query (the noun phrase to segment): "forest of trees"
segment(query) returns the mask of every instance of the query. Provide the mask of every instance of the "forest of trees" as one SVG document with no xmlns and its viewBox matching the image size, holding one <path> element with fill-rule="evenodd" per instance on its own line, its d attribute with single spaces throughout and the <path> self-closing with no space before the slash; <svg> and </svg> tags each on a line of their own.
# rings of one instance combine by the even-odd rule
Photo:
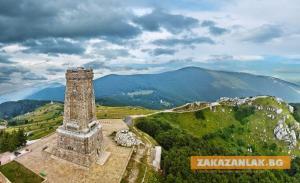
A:
<svg viewBox="0 0 300 183">
<path fill-rule="evenodd" d="M 2 130 L 0 132 L 0 152 L 13 151 L 22 146 L 26 145 L 26 134 L 25 134 L 23 129 L 19 129 L 18 131 L 6 132 Z"/>
<path fill-rule="evenodd" d="M 137 128 L 149 134 L 163 147 L 162 161 L 161 163 L 162 173 L 157 179 L 162 182 L 172 183 L 176 182 L 179 183 L 208 182 L 216 182 L 220 183 L 227 182 L 235 182 L 239 183 L 248 182 L 262 182 L 269 183 L 280 182 L 299 182 L 300 178 L 300 159 L 297 158 L 292 161 L 292 168 L 289 170 L 269 170 L 225 172 L 227 171 L 220 172 L 216 171 L 212 173 L 210 172 L 192 171 L 190 168 L 190 156 L 197 155 L 241 155 L 243 152 L 241 147 L 246 144 L 243 142 L 236 142 L 229 138 L 231 133 L 243 133 L 243 129 L 237 128 L 233 125 L 221 131 L 206 135 L 201 138 L 193 136 L 180 129 L 172 127 L 166 122 L 159 120 L 143 118 L 140 118 L 136 123 Z M 253 155 L 261 155 L 258 150 L 257 152 L 253 146 Z M 274 144 L 270 144 L 266 149 L 272 148 L 276 150 L 276 146 Z M 216 139 L 221 139 L 224 141 L 219 141 Z M 247 113 L 251 113 L 251 111 L 247 111 Z"/>
</svg>

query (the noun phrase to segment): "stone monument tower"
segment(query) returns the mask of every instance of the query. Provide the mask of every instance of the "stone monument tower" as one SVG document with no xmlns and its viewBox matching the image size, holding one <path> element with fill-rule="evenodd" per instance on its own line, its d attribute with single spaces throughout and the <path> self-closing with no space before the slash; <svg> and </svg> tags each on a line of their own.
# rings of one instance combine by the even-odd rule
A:
<svg viewBox="0 0 300 183">
<path fill-rule="evenodd" d="M 97 161 L 103 150 L 102 146 L 103 142 L 102 127 L 96 119 L 96 114 L 95 99 L 93 85 L 93 69 L 85 69 L 80 67 L 76 69 L 67 70 L 66 75 L 66 88 L 65 93 L 64 114 L 63 125 L 57 129 L 57 145 L 54 149 L 53 154 L 56 156 L 71 162 L 88 167 L 93 162 Z"/>
</svg>

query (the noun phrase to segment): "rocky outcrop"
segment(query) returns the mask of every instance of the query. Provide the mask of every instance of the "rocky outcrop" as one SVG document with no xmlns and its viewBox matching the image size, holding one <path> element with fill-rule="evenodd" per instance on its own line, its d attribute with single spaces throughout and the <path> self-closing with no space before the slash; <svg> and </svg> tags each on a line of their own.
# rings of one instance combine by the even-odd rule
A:
<svg viewBox="0 0 300 183">
<path fill-rule="evenodd" d="M 172 109 L 172 111 L 181 112 L 191 111 L 200 110 L 211 105 L 209 104 L 211 103 L 205 102 L 195 101 L 197 102 L 189 103 L 186 104 Z"/>
<path fill-rule="evenodd" d="M 290 113 L 294 113 L 294 107 L 290 105 L 288 105 L 289 111 Z"/>
<path fill-rule="evenodd" d="M 284 111 L 282 109 L 276 109 L 276 114 L 280 114 Z"/>
<path fill-rule="evenodd" d="M 274 130 L 274 134 L 277 139 L 285 141 L 289 145 L 289 149 L 292 149 L 296 147 L 297 143 L 297 139 L 295 130 L 291 128 L 289 128 L 287 124 L 286 124 L 284 119 L 281 120 L 280 119 L 276 126 Z"/>
<path fill-rule="evenodd" d="M 114 139 L 118 145 L 120 145 L 126 147 L 130 147 L 141 144 L 142 142 L 138 139 L 137 138 L 135 134 L 126 129 L 127 130 L 121 130 L 117 132 L 114 138 Z"/>
<path fill-rule="evenodd" d="M 267 114 L 267 118 L 268 117 L 273 120 L 276 118 L 275 115 L 271 114 Z"/>
</svg>

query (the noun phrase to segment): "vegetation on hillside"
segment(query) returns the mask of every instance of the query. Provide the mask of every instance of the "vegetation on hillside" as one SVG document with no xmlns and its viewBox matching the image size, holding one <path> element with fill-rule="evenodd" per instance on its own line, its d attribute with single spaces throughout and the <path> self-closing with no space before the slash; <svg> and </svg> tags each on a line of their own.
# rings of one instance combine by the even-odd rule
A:
<svg viewBox="0 0 300 183">
<path fill-rule="evenodd" d="M 265 107 L 270 106 L 283 109 L 282 114 L 277 114 L 275 119 L 271 119 L 266 115 L 269 113 L 275 114 L 275 112 L 271 112 L 264 110 L 257 110 L 251 106 L 245 105 L 238 107 L 223 105 L 218 106 L 215 111 L 208 108 L 197 112 L 175 113 L 162 113 L 143 118 L 137 119 L 135 123 L 136 127 L 152 136 L 163 148 L 162 160 L 161 165 L 163 171 L 158 180 L 162 182 L 299 182 L 300 178 L 300 158 L 295 158 L 292 162 L 292 169 L 285 170 L 238 171 L 240 172 L 220 173 L 216 172 L 212 173 L 195 172 L 190 169 L 190 156 L 195 155 L 287 155 L 292 154 L 299 157 L 299 151 L 297 146 L 295 150 L 289 150 L 287 145 L 283 142 L 279 141 L 274 138 L 273 130 L 279 120 L 284 116 L 289 116 L 289 121 L 294 121 L 293 117 L 289 112 L 285 103 L 280 104 L 271 98 L 258 99 L 253 102 L 253 105 L 262 105 Z"/>
<path fill-rule="evenodd" d="M 17 116 L 8 120 L 8 128 L 4 131 L 9 132 L 18 131 L 21 127 L 28 136 L 28 140 L 32 140 L 40 138 L 52 133 L 55 132 L 56 128 L 62 124 L 63 118 L 63 104 L 55 102 L 53 103 L 48 103 L 42 106 L 35 109 L 34 111 L 26 113 L 22 115 Z M 120 107 L 115 107 L 101 106 L 97 105 L 96 114 L 98 119 L 115 119 L 124 118 L 125 116 L 132 115 L 148 114 L 156 111 L 140 107 L 132 107 L 128 106 Z"/>
<path fill-rule="evenodd" d="M 97 105 L 96 111 L 97 109 L 97 114 L 96 114 L 98 119 L 122 119 L 129 115 L 134 115 L 149 114 L 155 112 L 155 110 L 148 109 L 141 107 L 137 107 L 127 106 L 119 107 L 101 106 Z"/>
<path fill-rule="evenodd" d="M 24 113 L 30 112 L 41 106 L 47 104 L 45 103 L 49 103 L 49 101 L 45 101 L 29 100 L 22 100 L 18 101 L 13 101 L 7 102 L 0 104 L 0 118 L 7 119 L 9 119 L 19 115 L 26 114 Z"/>
<path fill-rule="evenodd" d="M 44 179 L 33 172 L 25 167 L 21 164 L 15 161 L 13 161 L 4 165 L 0 166 L 0 171 L 13 183 L 40 183 L 45 180 Z"/>
<path fill-rule="evenodd" d="M 7 132 L 10 132 L 14 130 L 18 130 L 19 128 L 23 128 L 25 132 L 28 136 L 28 140 L 32 140 L 40 138 L 54 132 L 58 126 L 62 124 L 63 116 L 62 118 L 63 110 L 63 104 L 59 103 L 55 103 L 51 104 L 49 103 L 45 105 L 44 105 L 29 113 L 27 113 L 23 115 L 17 116 L 9 120 L 9 128 L 6 129 Z"/>
<path fill-rule="evenodd" d="M 26 136 L 23 129 L 19 129 L 21 130 L 15 131 L 15 130 L 10 133 L 6 132 L 3 130 L 0 131 L 0 152 L 2 152 L 11 151 L 11 152 L 15 150 L 19 147 L 26 145 Z"/>
<path fill-rule="evenodd" d="M 293 112 L 294 118 L 298 121 L 300 121 L 300 103 L 292 103 L 294 104 L 290 104 L 294 107 L 294 114 Z"/>
</svg>

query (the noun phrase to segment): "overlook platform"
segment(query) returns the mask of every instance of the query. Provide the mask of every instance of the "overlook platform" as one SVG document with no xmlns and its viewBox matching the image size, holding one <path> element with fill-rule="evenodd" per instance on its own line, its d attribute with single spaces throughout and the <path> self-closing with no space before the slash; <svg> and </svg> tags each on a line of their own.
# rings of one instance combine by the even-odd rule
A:
<svg viewBox="0 0 300 183">
<path fill-rule="evenodd" d="M 50 154 L 52 148 L 56 145 L 57 134 L 56 133 L 44 138 L 25 148 L 31 151 L 27 154 L 16 159 L 19 162 L 39 175 L 42 171 L 46 176 L 47 182 L 64 183 L 70 183 L 68 182 L 77 183 L 103 183 L 109 182 L 112 183 L 117 183 L 121 180 L 130 158 L 133 150 L 133 148 L 129 148 L 118 146 L 116 144 L 110 136 L 112 132 L 122 129 L 128 129 L 127 125 L 120 119 L 102 119 L 104 120 L 99 120 L 103 128 L 103 138 L 107 151 L 111 152 L 110 156 L 103 166 L 96 163 L 93 164 L 88 168 L 60 159 Z"/>
</svg>

